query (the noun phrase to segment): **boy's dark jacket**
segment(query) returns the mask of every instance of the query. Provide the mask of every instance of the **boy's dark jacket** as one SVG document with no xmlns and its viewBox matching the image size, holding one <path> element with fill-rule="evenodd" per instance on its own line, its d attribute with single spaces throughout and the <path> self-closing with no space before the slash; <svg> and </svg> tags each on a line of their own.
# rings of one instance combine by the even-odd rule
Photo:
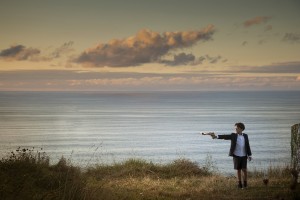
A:
<svg viewBox="0 0 300 200">
<path fill-rule="evenodd" d="M 233 153 L 235 149 L 236 145 L 237 139 L 238 134 L 234 133 L 233 133 L 229 135 L 218 135 L 218 139 L 232 140 L 231 141 L 231 145 L 229 153 L 229 156 L 233 156 L 234 155 Z M 247 134 L 243 133 L 244 138 L 245 140 L 246 154 L 247 156 L 251 156 L 252 155 L 250 146 L 248 136 Z"/>
</svg>

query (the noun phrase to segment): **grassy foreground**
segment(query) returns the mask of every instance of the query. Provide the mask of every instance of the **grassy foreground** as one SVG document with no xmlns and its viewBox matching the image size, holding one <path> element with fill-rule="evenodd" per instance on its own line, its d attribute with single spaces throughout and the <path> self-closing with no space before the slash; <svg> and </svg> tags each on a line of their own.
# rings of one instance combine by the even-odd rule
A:
<svg viewBox="0 0 300 200">
<path fill-rule="evenodd" d="M 268 169 L 269 183 L 267 186 L 263 184 L 263 174 L 260 172 L 249 172 L 248 189 L 236 189 L 236 178 L 222 176 L 211 170 L 211 166 L 205 164 L 201 167 L 195 163 L 185 159 L 179 159 L 164 165 L 151 163 L 143 160 L 131 159 L 121 163 L 116 163 L 112 165 L 101 165 L 90 167 L 86 170 L 73 166 L 62 157 L 56 164 L 50 164 L 48 156 L 44 153 L 39 153 L 38 151 L 25 149 L 18 149 L 0 160 L 0 195 L 1 199 L 84 199 L 90 200 L 107 199 L 128 199 L 132 200 L 137 199 L 184 199 L 188 200 L 197 199 L 283 199 L 300 199 L 300 185 L 293 190 L 290 188 L 291 182 L 291 175 L 289 168 L 272 168 Z"/>
</svg>

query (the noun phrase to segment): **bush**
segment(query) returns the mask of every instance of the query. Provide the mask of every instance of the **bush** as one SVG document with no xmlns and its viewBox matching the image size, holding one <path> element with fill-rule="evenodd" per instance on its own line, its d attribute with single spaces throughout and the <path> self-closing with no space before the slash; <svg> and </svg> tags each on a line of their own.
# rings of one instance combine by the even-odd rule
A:
<svg viewBox="0 0 300 200">
<path fill-rule="evenodd" d="M 130 159 L 122 163 L 117 163 L 113 165 L 99 165 L 93 168 L 89 168 L 87 171 L 87 176 L 96 178 L 97 180 L 106 179 L 117 178 L 136 177 L 134 178 L 141 177 L 145 177 L 147 176 L 155 178 L 172 178 L 176 177 L 199 176 L 203 176 L 210 175 L 210 172 L 204 168 L 200 168 L 197 164 L 186 159 L 180 159 L 176 160 L 169 164 L 164 165 L 156 164 L 139 159 Z"/>
<path fill-rule="evenodd" d="M 1 199 L 82 199 L 83 194 L 82 191 L 84 187 L 84 183 L 81 173 L 79 169 L 67 164 L 62 156 L 60 161 L 55 165 L 51 166 L 49 163 L 49 157 L 43 152 L 35 151 L 34 148 L 30 149 L 25 149 L 18 148 L 17 150 L 12 152 L 6 157 L 1 159 L 0 164 L 0 193 Z"/>
<path fill-rule="evenodd" d="M 210 174 L 209 170 L 204 167 L 202 168 L 198 166 L 198 164 L 187 159 L 179 159 L 172 162 L 172 163 L 165 166 L 166 167 L 162 169 L 167 171 L 165 172 L 165 176 L 169 178 L 176 177 L 182 177 L 201 176 L 205 176 L 210 175 Z"/>
</svg>

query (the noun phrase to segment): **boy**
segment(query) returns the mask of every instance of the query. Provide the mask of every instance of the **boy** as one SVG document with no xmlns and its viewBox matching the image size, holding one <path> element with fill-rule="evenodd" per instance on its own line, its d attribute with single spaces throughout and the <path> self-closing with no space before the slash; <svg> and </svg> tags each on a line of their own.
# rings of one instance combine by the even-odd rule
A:
<svg viewBox="0 0 300 200">
<path fill-rule="evenodd" d="M 220 135 L 216 136 L 215 133 L 211 133 L 211 137 L 214 139 L 218 139 L 231 140 L 231 145 L 229 153 L 230 154 L 228 155 L 233 157 L 234 169 L 237 170 L 238 184 L 238 188 L 246 188 L 247 186 L 247 159 L 252 160 L 252 155 L 248 137 L 248 135 L 242 132 L 245 130 L 245 126 L 243 123 L 239 122 L 234 125 L 236 126 L 235 127 L 236 133 L 232 133 L 227 135 Z M 242 183 L 242 179 L 241 172 L 243 172 L 243 186 Z"/>
</svg>

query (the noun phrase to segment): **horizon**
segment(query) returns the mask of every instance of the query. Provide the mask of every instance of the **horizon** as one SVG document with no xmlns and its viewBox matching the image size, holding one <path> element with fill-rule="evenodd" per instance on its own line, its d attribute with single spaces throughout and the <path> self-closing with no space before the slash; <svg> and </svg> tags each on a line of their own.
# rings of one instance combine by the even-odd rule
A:
<svg viewBox="0 0 300 200">
<path fill-rule="evenodd" d="M 55 92 L 61 93 L 65 92 L 76 93 L 76 92 L 81 93 L 90 93 L 94 92 L 96 93 L 107 92 L 111 93 L 110 92 L 124 93 L 131 92 L 143 93 L 152 92 L 246 92 L 244 93 L 251 92 L 300 92 L 300 89 L 282 90 L 284 89 L 263 89 L 259 90 L 255 89 L 251 90 L 228 90 L 216 89 L 214 90 L 0 90 L 0 92 L 50 92 L 48 93 Z"/>
</svg>

